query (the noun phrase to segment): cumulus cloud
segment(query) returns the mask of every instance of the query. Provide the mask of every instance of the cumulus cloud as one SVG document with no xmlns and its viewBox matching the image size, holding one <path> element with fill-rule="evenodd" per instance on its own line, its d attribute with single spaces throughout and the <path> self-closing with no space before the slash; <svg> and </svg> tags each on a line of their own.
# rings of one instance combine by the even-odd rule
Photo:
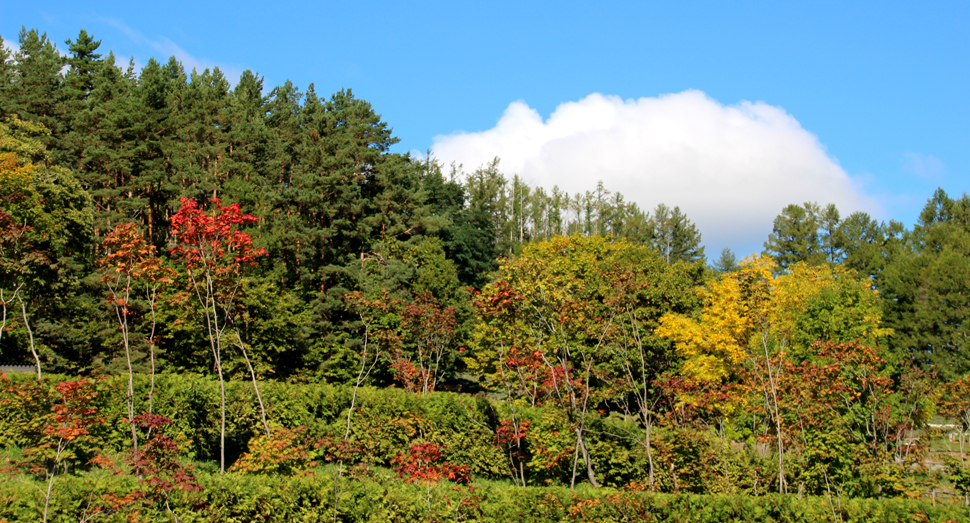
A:
<svg viewBox="0 0 970 523">
<path fill-rule="evenodd" d="M 879 213 L 875 201 L 865 196 L 818 139 L 783 109 L 760 102 L 726 106 L 694 89 L 680 93 L 629 100 L 594 93 L 579 101 L 563 103 L 545 120 L 522 100 L 509 105 L 494 128 L 479 132 L 435 136 L 432 150 L 446 165 L 453 161 L 472 169 L 499 156 L 503 173 L 517 173 L 533 184 L 549 188 L 556 185 L 572 194 L 593 189 L 598 180 L 648 211 L 660 203 L 681 208 L 699 227 L 709 251 L 715 253 L 727 245 L 744 254 L 759 250 L 770 232 L 773 220 L 787 204 L 804 202 L 835 203 L 844 214 L 859 210 Z"/>
<path fill-rule="evenodd" d="M 904 156 L 903 161 L 904 169 L 908 172 L 912 173 L 925 180 L 937 180 L 944 175 L 945 169 L 941 161 L 935 156 L 911 152 L 907 152 Z"/>
</svg>

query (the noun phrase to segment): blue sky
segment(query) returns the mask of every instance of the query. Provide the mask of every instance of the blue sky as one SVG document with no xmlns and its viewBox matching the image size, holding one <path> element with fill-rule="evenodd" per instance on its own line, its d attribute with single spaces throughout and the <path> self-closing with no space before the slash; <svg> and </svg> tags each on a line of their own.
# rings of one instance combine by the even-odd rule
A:
<svg viewBox="0 0 970 523">
<path fill-rule="evenodd" d="M 883 220 L 896 219 L 911 225 L 936 186 L 957 197 L 965 191 L 970 170 L 970 30 L 970 8 L 963 2 L 528 2 L 165 2 L 6 2 L 0 5 L 0 36 L 15 43 L 21 26 L 43 30 L 58 44 L 84 28 L 119 56 L 143 64 L 151 57 L 178 56 L 187 66 L 220 67 L 231 77 L 248 68 L 260 73 L 270 88 L 290 79 L 303 90 L 311 81 L 322 96 L 347 87 L 372 104 L 401 138 L 397 151 L 434 149 L 444 159 L 462 161 L 470 168 L 494 144 L 495 154 L 519 159 L 503 165 L 540 184 L 555 182 L 568 187 L 593 186 L 599 178 L 648 209 L 658 201 L 683 207 L 699 223 L 711 256 L 727 244 L 743 255 L 759 248 L 784 202 L 835 201 L 845 213 L 862 209 Z M 563 144 L 592 158 L 582 172 L 550 171 Z M 736 205 L 721 208 L 709 197 L 696 199 L 687 188 L 726 187 L 729 183 L 738 189 L 724 196 Z M 623 153 L 602 152 L 610 158 L 622 158 L 628 170 L 595 157 L 606 137 L 631 143 Z M 514 145 L 535 135 L 530 130 L 550 137 L 526 149 Z M 663 150 L 653 144 L 669 136 L 683 137 Z M 760 206 L 765 208 L 732 225 L 731 218 Z M 696 152 L 709 160 L 698 168 L 691 160 Z M 724 149 L 749 151 L 743 157 Z M 707 130 L 695 137 L 695 125 Z M 586 123 L 600 130 L 585 132 Z"/>
</svg>

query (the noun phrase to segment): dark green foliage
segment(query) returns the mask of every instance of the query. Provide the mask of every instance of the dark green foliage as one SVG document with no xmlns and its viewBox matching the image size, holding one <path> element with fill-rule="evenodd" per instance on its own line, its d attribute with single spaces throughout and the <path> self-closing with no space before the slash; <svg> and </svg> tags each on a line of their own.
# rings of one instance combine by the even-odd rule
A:
<svg viewBox="0 0 970 523">
<path fill-rule="evenodd" d="M 0 36 L 0 119 L 5 119 L 11 114 L 13 99 L 11 91 L 15 77 L 15 67 L 16 65 L 14 53 L 9 50 L 3 40 L 2 36 Z"/>
<path fill-rule="evenodd" d="M 691 263 L 705 260 L 704 247 L 700 245 L 701 235 L 694 224 L 690 222 L 677 206 L 671 209 L 660 203 L 648 220 L 649 236 L 643 240 L 660 254 L 661 258 L 670 263 L 679 260 Z"/>
<path fill-rule="evenodd" d="M 1 55 L 0 74 L 5 80 L 2 112 L 43 124 L 51 133 L 40 138 L 47 148 L 44 168 L 55 176 L 36 176 L 37 197 L 21 205 L 31 216 L 17 216 L 46 239 L 38 248 L 48 252 L 57 272 L 45 277 L 49 304 L 30 311 L 40 319 L 38 338 L 48 364 L 63 369 L 112 368 L 103 342 L 117 343 L 105 312 L 93 262 L 102 255 L 96 245 L 113 226 L 126 221 L 136 221 L 162 254 L 168 246 L 169 218 L 184 195 L 202 201 L 218 196 L 261 218 L 249 234 L 272 255 L 239 297 L 248 308 L 242 332 L 262 361 L 264 372 L 279 376 L 314 375 L 297 369 L 344 364 L 320 353 L 340 351 L 356 328 L 342 297 L 358 288 L 361 261 L 393 244 L 417 240 L 443 223 L 424 202 L 420 165 L 388 149 L 397 141 L 368 103 L 343 90 L 328 100 L 319 99 L 311 86 L 305 95 L 288 82 L 264 96 L 262 79 L 247 70 L 233 91 L 219 69 L 187 72 L 177 60 L 150 60 L 141 71 L 118 69 L 112 53 L 102 58 L 100 42 L 84 31 L 68 43 L 69 58 L 62 58 L 42 33 L 23 30 L 18 55 Z M 187 304 L 172 292 L 159 312 L 177 323 L 159 326 L 165 335 L 159 347 L 178 367 L 201 371 L 203 359 L 190 356 L 195 320 L 177 311 L 163 311 L 167 305 Z M 491 254 L 470 247 L 462 254 L 476 256 L 471 279 L 483 280 L 481 266 L 493 263 Z M 462 284 L 446 278 L 454 297 Z M 139 329 L 147 334 L 144 314 Z M 264 339 L 272 330 L 277 340 Z M 6 350 L 11 356 L 22 348 Z"/>
<path fill-rule="evenodd" d="M 822 245 L 819 229 L 819 216 L 820 210 L 817 204 L 811 203 L 806 203 L 800 206 L 793 204 L 786 207 L 774 222 L 773 231 L 765 243 L 765 253 L 775 258 L 780 268 L 784 268 L 798 262 L 806 262 L 810 264 L 819 264 L 824 262 L 826 258 Z"/>
<path fill-rule="evenodd" d="M 202 461 L 204 492 L 174 494 L 175 509 L 187 520 L 237 521 L 306 520 L 624 521 L 629 520 L 752 521 L 902 521 L 921 513 L 931 520 L 966 518 L 965 511 L 900 500 L 843 500 L 841 514 L 832 513 L 832 499 L 763 496 L 779 473 L 771 457 L 754 452 L 764 419 L 749 411 L 718 427 L 662 421 L 660 410 L 676 411 L 652 381 L 677 363 L 671 344 L 654 336 L 657 305 L 675 300 L 684 315 L 698 311 L 693 291 L 703 280 L 704 251 L 700 232 L 676 206 L 645 212 L 601 184 L 574 196 L 500 172 L 498 159 L 467 173 L 454 165 L 446 177 L 438 163 L 391 152 L 397 140 L 375 109 L 348 89 L 327 98 L 289 83 L 270 89 L 259 75 L 246 70 L 233 88 L 220 70 L 186 71 L 175 57 L 124 70 L 93 36 L 81 30 L 62 56 L 42 32 L 24 29 L 15 55 L 0 47 L 0 116 L 43 125 L 29 137 L 45 147 L 17 159 L 34 164 L 28 181 L 4 189 L 0 209 L 24 230 L 34 261 L 0 276 L 6 292 L 15 276 L 27 275 L 22 292 L 44 370 L 97 376 L 98 409 L 106 421 L 92 426 L 86 454 L 127 452 L 131 427 L 123 418 L 126 388 L 121 335 L 96 262 L 106 255 L 100 241 L 114 226 L 132 220 L 167 260 L 171 219 L 183 196 L 208 206 L 210 197 L 237 204 L 258 218 L 246 231 L 269 255 L 240 284 L 232 326 L 247 350 L 272 425 L 293 430 L 308 457 L 331 466 L 289 478 L 245 475 L 219 477 L 206 473 L 219 450 L 218 389 L 201 312 L 184 273 L 163 287 L 154 311 L 139 288 L 128 303 L 137 404 L 175 420 L 168 431 L 188 457 Z M 528 243 L 571 234 L 628 239 L 657 253 L 626 261 L 646 276 L 628 291 L 636 294 L 643 328 L 623 350 L 646 355 L 635 359 L 658 412 L 651 442 L 656 488 L 676 495 L 640 494 L 650 467 L 634 411 L 604 358 L 592 370 L 590 385 L 598 390 L 585 427 L 593 467 L 605 490 L 567 492 L 576 442 L 566 415 L 546 405 L 526 406 L 439 391 L 472 383 L 460 353 L 476 326 L 469 288 L 483 289 L 495 275 L 500 256 L 516 256 Z M 893 363 L 884 373 L 895 381 L 889 413 L 904 407 L 907 359 L 952 378 L 970 372 L 966 335 L 970 290 L 970 200 L 936 192 L 912 232 L 857 212 L 843 219 L 833 204 L 785 207 L 764 247 L 785 268 L 796 262 L 844 264 L 880 289 Z M 839 475 L 848 492 L 873 498 L 921 491 L 916 482 L 934 480 L 915 464 L 878 461 L 880 470 L 860 469 L 851 457 L 864 451 L 835 423 L 826 431 L 802 431 L 798 452 L 788 456 L 789 471 L 812 495 L 824 492 L 820 469 Z M 136 480 L 76 462 L 54 494 L 54 519 L 79 520 L 101 506 L 100 520 L 123 520 L 124 503 L 108 510 L 101 493 L 130 494 Z M 248 367 L 235 346 L 224 353 L 228 408 L 227 447 L 230 462 L 247 452 L 264 429 Z M 51 410 L 53 383 L 22 374 L 13 379 L 25 394 L 0 393 L 0 445 L 13 453 L 38 441 L 40 413 Z M 805 305 L 796 339 L 806 347 L 816 338 L 866 337 L 852 291 L 829 288 Z M 473 487 L 401 485 L 384 468 L 416 442 L 440 446 L 450 463 L 471 468 Z M 401 382 L 390 365 L 427 356 L 415 311 L 435 319 L 446 345 L 435 363 L 439 393 L 414 394 L 390 385 Z M 37 498 L 20 482 L 0 482 L 0 520 L 36 520 Z M 10 314 L 0 342 L 0 357 L 15 363 L 30 356 L 24 321 Z M 495 431 L 512 418 L 528 424 L 514 448 Z M 360 360 L 381 343 L 384 352 L 369 374 L 360 373 Z M 713 267 L 727 273 L 738 265 L 727 248 Z M 501 483 L 518 471 L 529 489 L 511 489 Z M 143 519 L 169 520 L 167 513 L 154 504 Z M 591 323 L 624 322 L 607 310 Z M 688 494 L 734 494 L 730 497 L 701 497 Z M 158 369 L 153 391 L 148 371 Z M 589 277 L 579 286 L 601 285 Z"/>
<path fill-rule="evenodd" d="M 496 258 L 497 254 L 494 233 L 495 225 L 491 214 L 481 209 L 476 210 L 466 206 L 466 190 L 455 180 L 445 181 L 440 165 L 428 159 L 422 181 L 422 188 L 425 194 L 430 213 L 449 222 L 435 234 L 442 239 L 442 245 L 449 259 L 453 260 L 456 266 L 459 280 L 465 285 L 480 289 L 487 281 L 488 274 L 498 268 Z"/>
<path fill-rule="evenodd" d="M 885 298 L 883 303 L 887 325 L 897 332 L 890 342 L 898 354 L 922 365 L 935 365 L 942 375 L 950 379 L 961 377 L 970 370 L 970 346 L 967 342 L 967 333 L 970 328 L 970 280 L 966 279 L 970 271 L 970 198 L 965 194 L 957 200 L 951 198 L 939 188 L 926 205 L 914 230 L 907 237 L 898 255 L 884 270 L 879 279 L 879 285 Z"/>
<path fill-rule="evenodd" d="M 492 442 L 494 415 L 490 403 L 477 401 L 474 397 L 443 393 L 426 396 L 412 394 L 399 389 L 364 388 L 358 392 L 357 407 L 351 415 L 350 443 L 360 449 L 357 458 L 367 463 L 386 466 L 413 441 L 421 440 L 446 446 L 449 461 L 470 467 L 474 475 L 494 477 L 503 475 L 502 455 Z M 152 400 L 153 413 L 173 419 L 166 433 L 182 443 L 187 456 L 204 461 L 214 460 L 219 454 L 219 414 L 218 410 L 219 386 L 217 380 L 190 374 L 157 376 Z M 345 433 L 352 388 L 326 385 L 300 385 L 266 382 L 260 385 L 270 424 L 293 428 L 303 426 L 310 441 L 340 441 Z M 35 391 L 47 391 L 49 385 L 36 385 L 36 377 L 24 374 L 0 379 L 0 399 L 6 406 L 0 419 L 0 445 L 26 445 L 39 429 L 23 413 L 51 408 Z M 259 409 L 251 383 L 231 381 L 227 383 L 227 456 L 231 463 L 244 452 L 249 441 L 262 431 Z M 109 452 L 123 452 L 130 443 L 129 425 L 122 421 L 126 381 L 125 377 L 96 381 L 99 396 L 95 405 L 106 422 L 91 430 L 100 447 Z M 140 374 L 136 378 L 135 393 L 140 405 L 146 405 L 150 384 L 148 377 Z M 35 392 L 22 396 L 5 389 L 14 385 Z"/>
<path fill-rule="evenodd" d="M 59 53 L 54 43 L 48 40 L 46 33 L 39 33 L 36 29 L 28 30 L 22 28 L 19 37 L 19 50 L 16 55 L 14 70 L 17 79 L 10 86 L 8 91 L 11 97 L 10 111 L 19 115 L 22 119 L 34 121 L 43 125 L 53 134 L 45 141 L 49 148 L 56 151 L 59 139 L 65 129 L 65 108 L 62 102 L 64 97 L 62 89 L 63 77 L 59 74 L 66 61 Z"/>
<path fill-rule="evenodd" d="M 801 206 L 789 205 L 774 221 L 773 230 L 765 244 L 765 253 L 775 258 L 780 268 L 785 269 L 794 263 L 803 262 L 813 265 L 828 264 L 841 264 L 861 274 L 877 279 L 880 273 L 896 256 L 901 251 L 903 227 L 899 222 L 878 223 L 866 213 L 856 212 L 842 220 L 834 204 L 829 204 L 823 209 L 817 203 L 807 202 Z"/>
<path fill-rule="evenodd" d="M 903 226 L 900 222 L 892 221 L 887 224 L 880 224 L 864 213 L 853 213 L 843 221 L 839 228 L 838 235 L 838 241 L 844 255 L 843 265 L 854 270 L 860 274 L 876 278 L 887 265 L 894 260 L 902 247 Z"/>
<path fill-rule="evenodd" d="M 47 296 L 30 311 L 38 320 L 37 340 L 46 366 L 59 370 L 118 372 L 118 337 L 95 270 L 95 261 L 104 255 L 98 243 L 116 225 L 133 220 L 164 258 L 170 245 L 170 218 L 184 196 L 206 204 L 216 196 L 260 218 L 247 232 L 269 254 L 244 287 L 238 301 L 246 308 L 241 334 L 250 346 L 260 375 L 280 378 L 346 380 L 352 376 L 362 326 L 344 298 L 350 293 L 387 291 L 404 301 L 417 299 L 424 281 L 435 281 L 434 297 L 445 307 L 455 307 L 460 325 L 452 350 L 461 345 L 470 329 L 470 302 L 465 287 L 483 288 L 498 265 L 497 256 L 518 251 L 526 242 L 572 233 L 624 236 L 653 246 L 670 260 L 703 258 L 699 232 L 679 211 L 661 206 L 652 217 L 599 184 L 595 190 L 571 196 L 554 187 L 551 192 L 499 171 L 498 159 L 466 175 L 454 165 L 447 181 L 433 158 L 423 162 L 390 151 L 397 140 L 372 106 L 348 89 L 323 99 L 311 85 L 303 92 L 289 81 L 268 91 L 260 76 L 246 70 L 232 89 L 220 70 L 187 71 L 177 59 L 150 59 L 140 71 L 119 68 L 114 55 L 85 30 L 66 42 L 68 56 L 62 57 L 42 32 L 23 30 L 18 54 L 0 56 L 0 112 L 44 125 L 44 168 L 59 175 L 38 180 L 51 208 L 27 219 L 29 225 L 47 236 L 43 246 L 57 269 L 43 278 Z M 201 335 L 198 311 L 181 294 L 185 282 L 178 281 L 159 304 L 156 347 L 162 365 L 203 373 L 208 369 L 196 343 Z M 142 306 L 132 320 L 138 368 L 144 368 L 150 312 Z M 22 327 L 15 327 L 3 355 L 23 353 Z M 429 236 L 436 237 L 443 256 L 429 252 Z"/>
</svg>

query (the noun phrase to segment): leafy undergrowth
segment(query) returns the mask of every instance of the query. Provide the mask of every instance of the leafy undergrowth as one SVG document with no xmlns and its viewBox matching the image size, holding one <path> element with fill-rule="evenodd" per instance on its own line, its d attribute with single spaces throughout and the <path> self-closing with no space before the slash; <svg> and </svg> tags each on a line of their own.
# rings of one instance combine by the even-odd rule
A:
<svg viewBox="0 0 970 523">
<path fill-rule="evenodd" d="M 583 486 L 573 491 L 562 487 L 515 487 L 502 480 L 476 480 L 466 484 L 439 477 L 428 480 L 409 481 L 396 471 L 381 467 L 345 467 L 335 464 L 312 467 L 295 476 L 231 473 L 222 476 L 201 462 L 194 468 L 201 490 L 175 489 L 169 494 L 168 505 L 140 503 L 130 495 L 142 485 L 136 477 L 100 469 L 62 476 L 51 502 L 49 521 L 147 521 L 218 522 L 342 522 L 361 521 L 386 522 L 581 522 L 662 521 L 687 522 L 929 522 L 970 521 L 970 511 L 961 504 L 900 499 L 853 499 L 831 504 L 827 498 L 772 495 L 754 496 L 659 494 Z M 0 521 L 39 521 L 44 499 L 36 490 L 38 485 L 21 476 L 20 480 L 0 483 Z M 4 458 L 17 453 L 8 451 Z"/>
</svg>

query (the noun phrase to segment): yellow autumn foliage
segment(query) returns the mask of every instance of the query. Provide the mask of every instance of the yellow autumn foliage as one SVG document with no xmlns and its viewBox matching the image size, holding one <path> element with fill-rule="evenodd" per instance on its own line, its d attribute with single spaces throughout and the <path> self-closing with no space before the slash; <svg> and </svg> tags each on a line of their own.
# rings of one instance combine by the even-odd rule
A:
<svg viewBox="0 0 970 523">
<path fill-rule="evenodd" d="M 681 374 L 703 380 L 722 380 L 730 376 L 747 359 L 754 349 L 761 350 L 769 340 L 776 351 L 795 349 L 806 351 L 813 334 L 823 333 L 835 339 L 822 341 L 848 341 L 861 338 L 871 342 L 888 334 L 888 330 L 879 327 L 881 319 L 876 299 L 876 292 L 867 281 L 858 279 L 840 266 L 812 266 L 795 263 L 785 274 L 775 275 L 776 264 L 772 258 L 759 254 L 742 260 L 739 271 L 722 275 L 697 292 L 704 305 L 699 318 L 670 314 L 661 317 L 657 334 L 672 340 L 679 355 L 684 358 Z M 824 303 L 817 317 L 811 315 L 810 306 L 818 303 L 826 290 L 832 297 L 830 301 L 841 301 L 845 303 Z M 846 318 L 850 318 L 852 325 L 846 326 Z"/>
<path fill-rule="evenodd" d="M 0 122 L 0 193 L 20 192 L 30 184 L 36 167 L 33 162 L 43 158 L 44 154 L 44 148 L 38 137 L 49 133 L 42 126 L 21 120 L 14 115 L 5 122 Z"/>
</svg>

